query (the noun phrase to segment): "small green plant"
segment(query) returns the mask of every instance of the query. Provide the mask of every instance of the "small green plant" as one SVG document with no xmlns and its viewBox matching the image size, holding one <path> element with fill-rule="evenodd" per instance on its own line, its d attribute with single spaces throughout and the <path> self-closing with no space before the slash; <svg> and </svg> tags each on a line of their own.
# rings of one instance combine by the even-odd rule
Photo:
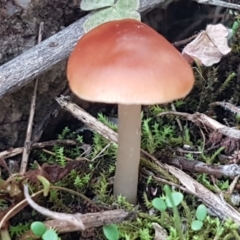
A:
<svg viewBox="0 0 240 240">
<path fill-rule="evenodd" d="M 62 133 L 58 135 L 58 139 L 61 140 L 66 139 L 70 136 L 68 135 L 71 134 L 71 130 L 66 126 L 62 131 Z"/>
<path fill-rule="evenodd" d="M 201 230 L 203 225 L 203 221 L 204 221 L 207 215 L 207 209 L 205 205 L 201 204 L 202 205 L 199 205 L 196 211 L 196 220 L 192 221 L 191 226 L 192 230 L 197 231 Z"/>
<path fill-rule="evenodd" d="M 177 207 L 182 201 L 183 199 L 183 194 L 179 192 L 176 192 L 172 191 L 168 185 L 166 185 L 165 184 L 164 189 L 166 195 L 165 199 L 164 197 L 158 198 L 153 199 L 152 203 L 153 207 L 162 212 L 162 215 L 166 210 L 168 208 L 172 208 L 173 210 L 175 227 L 179 237 L 179 239 L 184 240 L 184 237 L 181 228 L 181 222 L 179 214 Z"/>
<path fill-rule="evenodd" d="M 59 239 L 58 235 L 54 229 L 47 229 L 46 225 L 44 223 L 37 221 L 31 224 L 31 230 L 35 236 L 41 237 L 42 239 L 43 240 L 50 240 L 48 239 L 55 240 L 59 240 Z"/>
<path fill-rule="evenodd" d="M 111 225 L 107 225 L 103 226 L 103 230 L 104 236 L 105 236 L 107 240 L 118 240 L 120 236 L 119 235 L 119 231 L 116 225 L 114 224 L 109 224 Z"/>
<path fill-rule="evenodd" d="M 116 1 L 110 0 L 99 1 L 95 0 L 90 1 L 88 0 L 82 0 L 80 6 L 81 9 L 85 11 L 96 10 L 84 23 L 83 27 L 85 32 L 89 31 L 95 27 L 105 22 L 109 21 L 118 20 L 126 18 L 132 18 L 138 20 L 142 19 L 140 15 L 137 11 L 139 7 L 139 0 L 120 0 Z"/>
<path fill-rule="evenodd" d="M 162 212 L 166 210 L 168 206 L 168 208 L 172 208 L 176 207 L 182 202 L 183 198 L 183 194 L 179 192 L 175 192 L 171 191 L 171 190 L 168 185 L 165 185 L 164 188 L 165 194 L 166 192 L 166 197 L 156 198 L 153 199 L 152 204 L 156 209 Z"/>
<path fill-rule="evenodd" d="M 11 237 L 15 239 L 15 238 L 19 237 L 23 234 L 29 230 L 29 228 L 30 224 L 28 223 L 22 224 L 24 223 L 20 223 L 16 226 L 10 226 L 9 230 Z"/>
<path fill-rule="evenodd" d="M 167 125 L 160 126 L 160 124 L 156 122 L 154 122 L 152 118 L 146 118 L 148 119 L 144 119 L 142 125 L 142 140 L 141 144 L 143 149 L 145 149 L 151 154 L 153 154 L 156 150 L 157 149 L 163 145 L 166 144 L 166 139 L 171 138 L 172 138 L 174 133 L 174 129 L 171 126 Z"/>
<path fill-rule="evenodd" d="M 56 161 L 60 166 L 64 167 L 66 164 L 66 160 L 64 151 L 64 147 L 54 146 L 54 148 L 56 156 Z"/>
<path fill-rule="evenodd" d="M 74 181 L 74 185 L 79 188 L 81 188 L 88 184 L 90 180 L 91 176 L 90 178 L 90 172 L 89 174 L 85 174 L 85 175 L 81 177 L 78 175 L 75 177 Z"/>
<path fill-rule="evenodd" d="M 175 226 L 175 229 L 170 229 L 171 233 L 172 234 L 178 236 L 179 236 L 180 239 L 184 239 L 183 234 L 181 228 L 181 222 L 179 214 L 177 207 L 182 203 L 183 199 L 183 194 L 179 192 L 177 192 L 171 191 L 170 187 L 166 185 L 165 187 L 164 185 L 164 189 L 166 196 L 164 197 L 158 197 L 153 199 L 152 204 L 153 207 L 161 212 L 163 217 L 167 209 L 168 208 L 169 208 L 173 209 Z M 202 229 L 204 220 L 206 219 L 207 215 L 207 209 L 205 205 L 202 204 L 198 206 L 198 207 L 195 214 L 196 219 L 191 222 L 191 229 L 194 231 L 198 231 Z"/>
</svg>

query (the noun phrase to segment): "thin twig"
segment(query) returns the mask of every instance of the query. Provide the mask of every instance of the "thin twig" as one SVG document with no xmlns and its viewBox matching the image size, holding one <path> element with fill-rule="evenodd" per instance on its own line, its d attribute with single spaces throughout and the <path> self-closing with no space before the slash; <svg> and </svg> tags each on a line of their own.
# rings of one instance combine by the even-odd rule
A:
<svg viewBox="0 0 240 240">
<path fill-rule="evenodd" d="M 29 194 L 28 187 L 28 185 L 24 184 L 23 189 L 24 187 L 24 194 L 27 201 L 30 206 L 35 210 L 43 215 L 59 221 L 63 221 L 70 222 L 68 223 L 74 225 L 80 230 L 85 230 L 85 224 L 84 226 L 81 216 L 82 218 L 82 214 L 80 213 L 70 214 L 66 213 L 54 212 L 35 203 Z"/>
<path fill-rule="evenodd" d="M 176 117 L 176 121 L 180 130 L 180 132 L 183 132 L 183 128 L 181 123 L 179 119 L 177 118 Z M 172 111 L 176 112 L 176 109 L 174 103 L 171 103 L 171 105 Z"/>
<path fill-rule="evenodd" d="M 197 3 L 204 4 L 205 4 L 217 6 L 221 7 L 234 9 L 239 10 L 240 10 L 240 5 L 232 3 L 222 1 L 218 0 L 193 0 L 197 2 Z"/>
<path fill-rule="evenodd" d="M 64 140 L 54 140 L 43 142 L 37 143 L 33 143 L 30 147 L 33 149 L 43 148 L 48 147 L 52 147 L 58 144 L 61 145 L 77 145 L 77 142 L 73 140 L 69 140 L 68 139 Z M 23 147 L 19 147 L 17 148 L 11 149 L 0 152 L 0 158 L 8 158 L 13 157 L 22 153 L 23 153 Z"/>
<path fill-rule="evenodd" d="M 68 223 L 68 226 L 72 226 L 72 229 L 74 229 L 74 231 L 81 231 L 91 227 L 96 227 L 104 225 L 111 223 L 122 221 L 130 217 L 132 214 L 131 212 L 127 212 L 123 210 L 120 209 L 116 210 L 105 211 L 101 212 L 84 214 L 78 213 L 73 214 L 56 212 L 50 210 L 39 205 L 35 202 L 34 202 L 29 194 L 28 190 L 28 186 L 24 183 L 24 194 L 27 201 L 30 206 L 35 210 L 41 214 L 56 220 L 59 222 L 63 222 Z M 59 224 L 55 226 L 56 228 Z"/>
<path fill-rule="evenodd" d="M 188 43 L 197 37 L 199 34 L 196 34 L 190 37 L 189 38 L 174 42 L 173 45 L 177 47 L 182 46 L 180 45 L 184 45 Z"/>
<path fill-rule="evenodd" d="M 224 125 L 213 119 L 202 113 L 196 112 L 194 114 L 190 114 L 181 112 L 174 112 L 168 111 L 170 112 L 165 112 L 158 114 L 158 116 L 173 115 L 177 116 L 184 117 L 188 120 L 193 122 L 195 124 L 200 127 L 211 129 L 212 131 L 216 131 L 221 134 L 233 140 L 239 141 L 240 139 L 240 130 L 238 129 L 229 127 Z"/>
<path fill-rule="evenodd" d="M 42 149 L 42 151 L 50 155 L 55 156 L 57 155 L 53 152 L 46 149 Z M 65 160 L 69 161 L 73 161 L 75 160 L 67 157 L 64 157 Z"/>
<path fill-rule="evenodd" d="M 26 172 L 29 157 L 30 149 L 30 144 L 32 136 L 32 132 L 33 122 L 35 112 L 36 98 L 38 83 L 38 79 L 35 79 L 33 94 L 31 102 L 29 118 L 28 123 L 26 136 L 22 158 L 20 169 L 20 173 L 23 174 Z M 44 23 L 42 22 L 41 22 L 39 27 L 38 40 L 38 45 L 42 40 L 42 36 Z"/>
<path fill-rule="evenodd" d="M 56 102 L 53 102 L 49 107 L 47 111 L 41 114 L 40 119 L 35 125 L 32 134 L 32 143 L 35 143 L 39 141 L 45 129 L 51 121 L 53 121 L 57 118 L 59 113 L 60 107 Z M 62 92 L 61 94 L 65 95 L 69 95 L 70 93 L 70 91 L 69 87 L 66 87 Z M 66 84 L 67 86 L 67 83 Z"/>
</svg>

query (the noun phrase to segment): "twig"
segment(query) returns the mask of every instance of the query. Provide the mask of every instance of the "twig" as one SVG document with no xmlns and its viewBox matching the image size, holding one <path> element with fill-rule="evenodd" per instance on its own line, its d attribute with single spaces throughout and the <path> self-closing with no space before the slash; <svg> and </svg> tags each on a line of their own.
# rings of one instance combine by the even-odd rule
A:
<svg viewBox="0 0 240 240">
<path fill-rule="evenodd" d="M 99 121 L 84 110 L 75 104 L 70 102 L 71 101 L 67 101 L 67 98 L 63 96 L 56 98 L 56 100 L 62 108 L 68 111 L 76 118 L 84 123 L 94 131 L 98 132 L 99 134 L 103 136 L 108 140 L 112 142 L 117 143 L 118 139 L 117 140 L 118 135 L 117 133 L 104 124 Z"/>
<path fill-rule="evenodd" d="M 59 221 L 63 221 L 70 222 L 68 223 L 74 225 L 80 230 L 85 230 L 85 224 L 84 226 L 81 216 L 82 218 L 82 214 L 80 213 L 70 214 L 64 213 L 54 212 L 46 208 L 42 207 L 33 201 L 29 194 L 28 189 L 28 185 L 24 184 L 24 194 L 26 199 L 28 203 L 32 208 L 38 212 L 43 215 Z"/>
<path fill-rule="evenodd" d="M 173 45 L 177 47 L 182 46 L 180 45 L 184 45 L 188 43 L 197 37 L 199 34 L 196 34 L 190 37 L 189 38 L 174 42 Z"/>
<path fill-rule="evenodd" d="M 43 207 L 42 207 L 33 201 L 29 194 L 28 189 L 28 187 L 25 183 L 24 188 L 24 194 L 27 201 L 30 206 L 35 210 L 41 214 L 42 214 L 55 220 L 60 223 L 63 222 L 66 229 L 67 226 L 69 231 L 81 231 L 91 227 L 96 227 L 115 222 L 121 221 L 125 219 L 131 215 L 131 213 L 129 213 L 123 210 L 113 210 L 96 213 L 81 214 L 81 213 L 70 214 L 66 213 L 55 212 Z M 55 225 L 54 228 L 59 226 L 63 227 L 62 224 L 56 224 L 56 221 L 55 221 Z M 63 229 L 59 231 L 63 232 Z"/>
<path fill-rule="evenodd" d="M 181 123 L 179 119 L 177 117 L 176 121 L 180 130 L 180 132 L 183 132 L 183 128 Z M 173 111 L 177 112 L 176 111 L 176 109 L 174 103 L 171 103 L 172 112 Z"/>
<path fill-rule="evenodd" d="M 35 112 L 36 98 L 38 83 L 38 79 L 36 79 L 34 85 L 34 89 L 30 107 L 30 111 L 28 123 L 26 136 L 22 158 L 20 169 L 20 174 L 24 174 L 26 172 L 28 161 L 30 150 L 30 145 L 32 134 L 33 121 Z M 39 27 L 38 40 L 38 45 L 42 40 L 42 36 L 44 23 L 42 22 L 41 22 Z"/>
<path fill-rule="evenodd" d="M 35 143 L 39 141 L 44 131 L 48 124 L 56 118 L 58 117 L 59 112 L 60 108 L 59 104 L 58 104 L 54 101 L 49 107 L 46 113 L 45 111 L 40 117 L 40 121 L 35 124 L 32 134 L 32 142 Z M 65 95 L 69 95 L 70 94 L 70 90 L 67 86 L 67 89 L 66 87 L 61 94 Z M 65 84 L 67 85 L 67 83 Z"/>
<path fill-rule="evenodd" d="M 42 148 L 49 147 L 53 146 L 57 144 L 64 145 L 77 145 L 77 142 L 73 140 L 52 140 L 50 141 L 43 142 L 37 143 L 33 143 L 30 147 L 34 149 L 37 148 Z M 11 149 L 0 152 L 0 158 L 9 158 L 17 155 L 22 153 L 24 148 L 23 147 L 19 147 L 17 148 Z"/>
<path fill-rule="evenodd" d="M 220 106 L 224 108 L 225 110 L 229 110 L 231 112 L 237 115 L 240 115 L 240 108 L 235 106 L 235 105 L 232 104 L 227 102 L 214 102 L 209 105 L 211 106 Z"/>
<path fill-rule="evenodd" d="M 1 215 L 0 222 L 0 229 L 2 229 L 7 223 L 10 219 L 18 213 L 25 207 L 29 204 L 28 203 L 26 199 L 23 200 L 17 203 L 8 209 L 4 211 L 3 210 L 4 214 Z M 32 199 L 33 198 L 37 196 L 42 193 L 43 193 L 43 190 L 40 190 L 32 195 Z"/>
<path fill-rule="evenodd" d="M 179 116 L 184 117 L 188 120 L 191 121 L 195 124 L 200 127 L 205 127 L 217 132 L 229 138 L 239 141 L 240 139 L 240 130 L 239 130 L 235 128 L 228 127 L 211 118 L 204 114 L 197 112 L 193 114 L 184 113 L 180 112 L 174 112 L 168 111 L 170 112 L 164 112 L 159 114 L 158 116 L 171 115 Z"/>
<path fill-rule="evenodd" d="M 105 224 L 116 223 L 124 220 L 127 219 L 132 216 L 132 213 L 127 212 L 123 210 L 119 209 L 120 210 L 102 211 L 104 212 L 82 214 L 82 220 L 86 228 L 96 227 L 101 226 Z M 27 199 L 24 199 L 18 203 L 13 206 L 10 210 L 4 211 L 4 215 L 1 215 L 0 224 L 0 229 L 2 229 L 7 223 L 10 219 L 18 213 L 25 207 L 28 205 Z M 72 225 L 65 221 L 52 220 L 45 222 L 45 223 L 47 227 L 53 227 L 55 226 L 57 231 L 60 233 L 75 231 L 81 230 L 76 226 Z M 38 196 L 43 193 L 43 190 L 40 190 L 32 195 L 31 197 L 34 198 Z M 62 189 L 62 187 L 59 187 L 53 186 L 52 189 Z"/>
<path fill-rule="evenodd" d="M 238 173 L 238 175 L 234 177 L 234 179 L 230 185 L 227 191 L 227 194 L 230 196 L 233 194 L 234 190 L 235 189 L 239 179 L 240 175 Z"/>
<path fill-rule="evenodd" d="M 131 214 L 123 210 L 119 209 L 120 210 L 112 210 L 100 212 L 82 214 L 82 220 L 86 228 L 86 229 L 95 227 L 99 227 L 105 225 L 116 223 L 120 222 L 126 219 L 131 218 Z M 69 223 L 70 222 L 55 220 L 49 220 L 44 222 L 47 228 L 51 228 L 56 230 L 59 234 L 64 233 L 75 232 L 81 230 L 76 226 Z M 23 235 L 22 235 L 20 239 L 28 239 L 34 236 L 31 232 L 27 232 Z"/>
<path fill-rule="evenodd" d="M 228 177 L 233 178 L 240 175 L 240 167 L 236 164 L 216 165 L 211 164 L 207 164 L 203 162 L 195 160 L 190 160 L 186 158 L 177 156 L 172 157 L 167 159 L 167 163 L 172 165 L 183 170 L 185 170 L 192 173 L 194 172 L 201 173 L 206 173 L 210 175 L 214 175 L 219 177 L 223 176 L 227 176 Z M 161 156 L 161 151 L 159 154 L 160 158 Z"/>
<path fill-rule="evenodd" d="M 50 151 L 46 149 L 42 149 L 42 151 L 50 155 L 55 156 L 57 155 L 51 151 Z M 65 160 L 69 161 L 73 161 L 75 160 L 67 157 L 64 157 Z"/>
<path fill-rule="evenodd" d="M 218 0 L 193 0 L 201 4 L 205 4 L 217 6 L 221 7 L 234 9 L 239 10 L 240 10 L 240 5 L 232 3 L 222 1 Z"/>
<path fill-rule="evenodd" d="M 54 65 L 67 58 L 78 40 L 84 35 L 83 25 L 85 21 L 91 14 L 91 13 L 84 17 L 54 35 L 15 58 L 0 67 L 0 98 L 2 98 L 5 94 L 13 92 L 19 89 L 28 83 L 34 78 L 47 71 Z M 140 0 L 140 6 L 138 11 L 142 13 L 150 10 L 154 8 L 166 0 Z"/>
<path fill-rule="evenodd" d="M 179 169 L 169 165 L 166 165 L 166 166 L 170 173 L 177 177 L 180 182 L 186 187 L 187 191 L 199 198 L 208 206 L 214 211 L 216 215 L 220 217 L 222 219 L 233 219 L 233 220 L 236 224 L 240 225 L 240 213 L 236 210 L 221 197 L 215 194 L 202 185 Z"/>
<path fill-rule="evenodd" d="M 143 154 L 151 159 L 156 164 L 163 169 L 168 171 L 178 179 L 187 190 L 187 191 L 201 199 L 205 204 L 213 209 L 217 215 L 223 219 L 229 218 L 239 225 L 240 225 L 240 213 L 233 208 L 219 196 L 213 193 L 208 189 L 192 178 L 182 171 L 172 166 L 166 165 L 168 164 L 163 164 L 144 150 L 140 150 Z M 84 110 L 79 107 L 75 104 L 68 101 L 62 97 L 56 99 L 59 104 L 65 109 L 70 112 L 73 116 L 80 120 L 95 131 L 102 135 L 102 136 L 110 141 L 117 143 L 117 137 L 118 137 L 117 133 L 90 115 Z"/>
</svg>

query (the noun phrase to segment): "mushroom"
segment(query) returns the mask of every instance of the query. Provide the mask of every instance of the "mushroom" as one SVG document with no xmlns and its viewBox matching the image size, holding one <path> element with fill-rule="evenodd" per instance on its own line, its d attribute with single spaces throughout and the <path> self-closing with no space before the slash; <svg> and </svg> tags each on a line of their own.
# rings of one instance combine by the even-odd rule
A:
<svg viewBox="0 0 240 240">
<path fill-rule="evenodd" d="M 131 19 L 125 19 L 112 21 L 102 24 L 85 34 L 79 41 L 70 56 L 67 67 L 67 76 L 72 92 L 82 99 L 89 101 L 109 103 L 114 103 L 118 104 L 118 147 L 116 169 L 114 181 L 114 195 L 123 195 L 131 203 L 136 204 L 140 156 L 141 130 L 141 105 L 165 103 L 185 97 L 189 93 L 193 86 L 194 82 L 194 77 L 192 69 L 182 56 L 166 39 L 144 23 Z"/>
</svg>

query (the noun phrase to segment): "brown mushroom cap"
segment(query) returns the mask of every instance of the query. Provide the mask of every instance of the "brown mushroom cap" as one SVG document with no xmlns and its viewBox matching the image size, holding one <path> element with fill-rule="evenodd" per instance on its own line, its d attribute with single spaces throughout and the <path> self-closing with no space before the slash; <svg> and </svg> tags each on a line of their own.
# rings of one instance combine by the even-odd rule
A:
<svg viewBox="0 0 240 240">
<path fill-rule="evenodd" d="M 71 90 L 79 97 L 89 101 L 110 103 L 131 104 L 153 104 L 169 102 L 186 96 L 192 88 L 194 83 L 194 77 L 192 69 L 182 56 L 166 39 L 144 23 L 130 19 L 125 19 L 105 23 L 95 28 L 83 36 L 78 42 L 69 59 L 67 69 L 67 75 Z"/>
</svg>

